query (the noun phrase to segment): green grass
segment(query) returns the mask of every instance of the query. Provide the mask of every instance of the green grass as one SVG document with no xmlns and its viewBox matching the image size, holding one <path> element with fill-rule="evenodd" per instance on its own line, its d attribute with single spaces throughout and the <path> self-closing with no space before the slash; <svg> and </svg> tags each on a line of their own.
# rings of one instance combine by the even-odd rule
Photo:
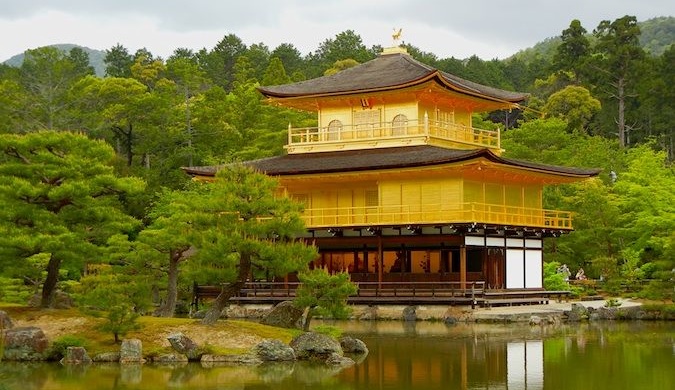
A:
<svg viewBox="0 0 675 390">
<path fill-rule="evenodd" d="M 236 320 L 221 320 L 212 326 L 202 325 L 199 320 L 184 318 L 163 318 L 146 316 L 138 319 L 141 329 L 129 332 L 124 338 L 135 338 L 141 340 L 145 356 L 151 356 L 171 352 L 171 348 L 167 345 L 166 335 L 178 331 L 201 336 L 209 341 L 198 344 L 208 353 L 217 354 L 236 354 L 245 352 L 251 347 L 250 340 L 265 339 L 278 339 L 286 343 L 302 332 L 298 330 L 278 328 L 251 322 Z M 119 351 L 119 344 L 115 344 L 112 333 L 102 332 L 99 326 L 106 320 L 82 314 L 77 308 L 62 310 L 33 308 L 15 304 L 0 303 L 0 310 L 6 311 L 15 323 L 20 320 L 31 326 L 43 327 L 43 331 L 50 328 L 53 335 L 52 340 L 66 341 L 66 345 L 76 339 L 82 339 L 90 356 L 100 353 Z M 237 339 L 245 340 L 238 343 Z"/>
</svg>

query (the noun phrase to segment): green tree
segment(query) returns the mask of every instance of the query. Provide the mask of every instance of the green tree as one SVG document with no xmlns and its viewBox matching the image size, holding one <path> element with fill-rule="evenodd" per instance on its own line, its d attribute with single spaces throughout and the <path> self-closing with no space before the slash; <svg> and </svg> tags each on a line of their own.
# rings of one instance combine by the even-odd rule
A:
<svg viewBox="0 0 675 390">
<path fill-rule="evenodd" d="M 110 49 L 106 50 L 104 60 L 106 67 L 106 76 L 125 78 L 131 77 L 131 67 L 134 63 L 133 58 L 126 48 L 120 44 L 117 44 Z"/>
<path fill-rule="evenodd" d="M 2 134 L 0 140 L 0 200 L 4 207 L 0 212 L 0 223 L 4 234 L 0 238 L 0 247 L 5 261 L 22 261 L 39 254 L 48 254 L 46 278 L 43 285 L 41 304 L 45 308 L 51 304 L 59 276 L 59 272 L 64 266 L 73 269 L 82 269 L 85 262 L 95 260 L 109 237 L 118 233 L 131 233 L 138 227 L 138 222 L 122 211 L 122 201 L 128 196 L 142 191 L 145 183 L 135 178 L 119 178 L 114 175 L 111 163 L 114 157 L 114 151 L 102 141 L 92 141 L 84 136 L 67 132 L 39 132 L 23 135 Z"/>
<path fill-rule="evenodd" d="M 273 50 L 270 54 L 270 58 L 276 57 L 280 59 L 287 74 L 291 75 L 297 72 L 301 72 L 304 68 L 304 61 L 301 54 L 295 46 L 291 44 L 287 43 L 282 43 Z"/>
<path fill-rule="evenodd" d="M 246 47 L 243 43 L 240 38 L 233 34 L 229 34 L 216 44 L 214 48 L 209 51 L 201 50 L 197 53 L 199 64 L 210 80 L 224 89 L 229 92 L 232 87 L 232 82 L 234 79 L 234 68 L 237 58 L 246 52 Z"/>
<path fill-rule="evenodd" d="M 347 318 L 350 313 L 346 298 L 357 293 L 357 286 L 351 282 L 349 274 L 345 272 L 331 275 L 324 269 L 315 269 L 299 273 L 298 277 L 301 283 L 296 292 L 296 296 L 294 300 L 294 305 L 298 307 L 306 310 L 305 320 L 303 326 L 303 331 L 309 331 L 310 323 L 313 316 L 318 313 L 325 316 L 329 316 L 333 318 L 342 319 Z"/>
<path fill-rule="evenodd" d="M 204 324 L 214 324 L 231 297 L 238 293 L 255 268 L 279 276 L 307 268 L 307 264 L 317 256 L 316 249 L 297 240 L 296 236 L 305 230 L 300 215 L 301 206 L 287 198 L 275 196 L 278 186 L 276 181 L 263 174 L 253 172 L 250 168 L 234 165 L 220 170 L 212 182 L 202 184 L 202 195 L 198 198 L 203 208 L 194 212 L 192 221 L 202 233 L 196 243 L 197 252 L 190 268 L 200 271 L 202 280 L 218 278 L 224 287 L 203 319 Z"/>
<path fill-rule="evenodd" d="M 561 44 L 557 46 L 553 61 L 554 66 L 559 70 L 572 71 L 574 74 L 574 81 L 578 84 L 581 76 L 585 70 L 584 66 L 587 62 L 590 56 L 590 43 L 586 35 L 587 31 L 581 24 L 580 20 L 574 19 L 570 24 L 569 28 L 563 30 L 561 36 L 562 40 Z"/>
<path fill-rule="evenodd" d="M 44 47 L 26 51 L 24 60 L 20 69 L 20 82 L 27 95 L 23 101 L 25 105 L 21 111 L 22 119 L 26 124 L 26 128 L 31 131 L 40 130 L 68 130 L 77 118 L 69 111 L 73 102 L 69 95 L 70 88 L 80 79 L 91 73 L 91 69 L 82 69 L 82 65 L 79 61 L 75 62 L 71 58 L 55 47 Z"/>
<path fill-rule="evenodd" d="M 265 86 L 280 85 L 290 83 L 291 81 L 284 68 L 282 61 L 277 57 L 273 57 L 270 61 L 268 66 L 262 78 L 261 85 Z"/>
<path fill-rule="evenodd" d="M 189 259 L 193 252 L 194 230 L 195 226 L 192 222 L 193 215 L 200 205 L 198 192 L 190 191 L 173 191 L 165 190 L 154 204 L 152 209 L 148 214 L 148 218 L 152 221 L 139 235 L 135 249 L 137 257 L 136 264 L 142 268 L 157 269 L 167 277 L 166 296 L 164 303 L 155 313 L 163 317 L 170 317 L 174 315 L 177 301 L 180 264 Z"/>
<path fill-rule="evenodd" d="M 599 112 L 601 108 L 601 104 L 599 100 L 593 97 L 588 89 L 580 86 L 570 85 L 559 91 L 552 94 L 548 99 L 544 107 L 544 111 L 550 116 L 564 118 L 568 123 L 568 131 L 578 131 L 586 133 L 590 133 L 589 126 L 595 114 Z"/>
<path fill-rule="evenodd" d="M 327 69 L 324 73 L 325 76 L 327 76 L 335 74 L 343 70 L 359 65 L 359 63 L 351 58 L 346 58 L 348 59 L 339 60 L 334 63 L 331 68 Z"/>
<path fill-rule="evenodd" d="M 116 269 L 104 270 L 97 274 L 84 277 L 77 289 L 76 297 L 84 312 L 98 318 L 103 317 L 106 321 L 100 325 L 100 329 L 105 332 L 113 333 L 115 343 L 120 342 L 120 337 L 131 331 L 140 329 L 141 325 L 137 322 L 140 315 L 149 305 L 148 297 L 150 296 L 147 281 L 136 276 L 127 274 L 120 266 Z"/>
<path fill-rule="evenodd" d="M 625 16 L 612 22 L 606 20 L 602 21 L 594 31 L 597 42 L 594 49 L 598 54 L 595 58 L 595 68 L 601 72 L 595 72 L 601 78 L 599 82 L 605 87 L 610 98 L 617 99 L 616 123 L 619 141 L 622 147 L 628 145 L 628 133 L 630 129 L 626 122 L 626 112 L 629 98 L 633 96 L 637 76 L 636 72 L 641 60 L 644 56 L 644 52 L 639 43 L 640 29 L 634 16 Z"/>
</svg>

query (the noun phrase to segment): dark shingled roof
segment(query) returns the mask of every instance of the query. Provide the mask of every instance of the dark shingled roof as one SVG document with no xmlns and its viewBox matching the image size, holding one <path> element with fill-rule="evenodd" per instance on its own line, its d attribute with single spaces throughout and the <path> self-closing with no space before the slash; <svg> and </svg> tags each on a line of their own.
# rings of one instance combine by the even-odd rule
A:
<svg viewBox="0 0 675 390">
<path fill-rule="evenodd" d="M 488 149 L 464 150 L 449 149 L 426 145 L 420 146 L 398 147 L 362 150 L 313 153 L 286 155 L 250 161 L 243 163 L 272 176 L 363 171 L 381 169 L 393 169 L 439 165 L 476 159 L 481 157 L 494 162 L 516 167 L 539 170 L 547 173 L 581 177 L 588 177 L 597 175 L 601 170 L 554 166 L 504 158 L 498 156 Z M 209 166 L 205 167 L 183 167 L 184 172 L 192 175 L 213 176 L 221 166 Z"/>
<path fill-rule="evenodd" d="M 394 89 L 423 83 L 434 78 L 438 83 L 458 92 L 473 95 L 477 95 L 495 100 L 516 103 L 522 101 L 527 98 L 527 94 L 507 91 L 478 84 L 438 70 L 420 62 L 405 54 L 398 53 L 382 55 L 368 62 L 346 69 L 335 74 L 295 83 L 275 86 L 259 87 L 260 92 L 268 97 L 285 98 L 308 96 L 326 96 Z"/>
</svg>

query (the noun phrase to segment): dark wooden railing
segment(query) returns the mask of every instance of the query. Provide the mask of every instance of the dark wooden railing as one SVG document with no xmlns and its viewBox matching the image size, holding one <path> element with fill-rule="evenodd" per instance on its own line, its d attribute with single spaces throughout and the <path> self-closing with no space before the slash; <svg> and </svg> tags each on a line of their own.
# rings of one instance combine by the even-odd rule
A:
<svg viewBox="0 0 675 390">
<path fill-rule="evenodd" d="M 474 308 L 478 304 L 482 304 L 485 291 L 485 283 L 481 281 L 471 282 L 356 282 L 358 289 L 356 295 L 348 297 L 348 303 L 357 304 L 469 304 Z M 248 282 L 237 295 L 230 298 L 231 301 L 239 303 L 274 303 L 295 298 L 295 289 L 301 284 L 297 282 Z M 195 283 L 193 287 L 193 308 L 197 309 L 203 300 L 217 297 L 222 290 L 221 286 L 201 286 Z"/>
</svg>

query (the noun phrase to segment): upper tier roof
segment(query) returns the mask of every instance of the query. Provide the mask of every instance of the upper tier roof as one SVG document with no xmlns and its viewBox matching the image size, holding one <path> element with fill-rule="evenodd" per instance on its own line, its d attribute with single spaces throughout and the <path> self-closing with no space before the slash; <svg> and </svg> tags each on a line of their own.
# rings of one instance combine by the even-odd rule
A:
<svg viewBox="0 0 675 390">
<path fill-rule="evenodd" d="M 527 98 L 527 94 L 503 90 L 483 85 L 469 81 L 439 70 L 415 60 L 407 54 L 397 53 L 393 54 L 383 54 L 372 60 L 344 70 L 332 75 L 289 84 L 275 86 L 259 87 L 260 92 L 268 98 L 316 97 L 331 96 L 392 90 L 418 85 L 433 80 L 448 89 L 464 94 L 502 102 L 517 103 Z"/>
<path fill-rule="evenodd" d="M 282 176 L 327 173 L 366 171 L 384 169 L 394 169 L 440 165 L 484 158 L 495 163 L 518 168 L 537 171 L 542 173 L 580 178 L 596 176 L 601 170 L 555 166 L 499 157 L 488 149 L 464 150 L 449 149 L 426 145 L 418 146 L 373 149 L 365 152 L 361 150 L 286 155 L 249 161 L 243 163 L 271 176 Z M 201 167 L 183 167 L 186 173 L 197 176 L 213 176 L 223 166 L 205 166 Z"/>
</svg>

